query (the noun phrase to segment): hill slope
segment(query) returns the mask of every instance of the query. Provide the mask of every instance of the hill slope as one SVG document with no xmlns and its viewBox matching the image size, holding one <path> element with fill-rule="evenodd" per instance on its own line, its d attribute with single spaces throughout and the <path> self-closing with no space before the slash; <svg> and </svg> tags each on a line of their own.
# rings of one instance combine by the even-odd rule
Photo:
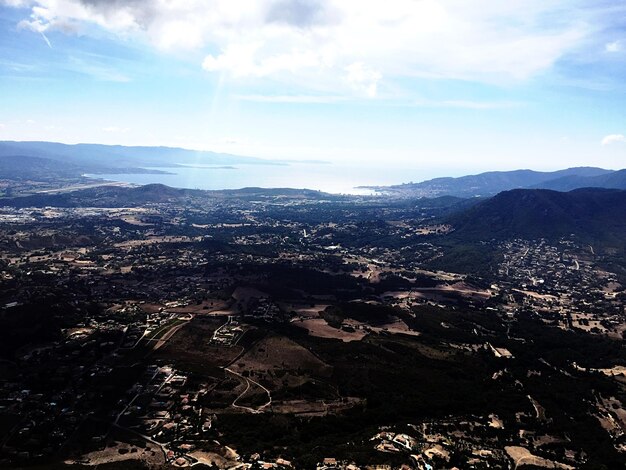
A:
<svg viewBox="0 0 626 470">
<path fill-rule="evenodd" d="M 138 168 L 155 167 L 175 167 L 181 165 L 267 164 L 280 164 L 272 161 L 255 158 L 210 152 L 164 147 L 135 147 L 113 146 L 93 144 L 81 144 L 71 145 L 49 142 L 27 142 L 1 141 L 0 146 L 0 160 L 15 160 L 17 155 L 26 157 L 44 159 L 48 161 L 47 165 L 52 167 L 55 161 L 62 165 L 68 165 L 83 172 L 102 173 L 137 172 Z"/>
<path fill-rule="evenodd" d="M 594 176 L 571 175 L 544 182 L 532 187 L 539 189 L 550 189 L 558 191 L 570 191 L 579 188 L 605 188 L 626 190 L 626 168 L 615 172 Z"/>
<path fill-rule="evenodd" d="M 45 158 L 17 155 L 11 156 L 0 157 L 0 177 L 10 179 L 18 180 L 23 179 L 46 180 L 63 177 L 79 177 L 81 174 L 81 167 L 71 163 L 56 161 Z"/>
<path fill-rule="evenodd" d="M 20 208 L 32 207 L 135 207 L 150 204 L 174 203 L 181 205 L 196 203 L 204 204 L 211 200 L 230 198 L 244 200 L 256 200 L 267 198 L 281 197 L 295 199 L 306 199 L 343 200 L 345 196 L 333 195 L 312 190 L 281 188 L 266 189 L 262 188 L 244 188 L 236 190 L 228 190 L 210 191 L 191 189 L 179 189 L 160 184 L 149 184 L 135 187 L 104 186 L 56 194 L 38 194 L 9 198 L 0 198 L 0 206 Z"/>
<path fill-rule="evenodd" d="M 503 191 L 518 188 L 526 188 L 556 179 L 573 176 L 586 178 L 612 174 L 612 170 L 590 167 L 580 167 L 550 172 L 541 172 L 529 170 L 521 170 L 498 172 L 489 172 L 455 178 L 450 177 L 438 178 L 418 183 L 411 183 L 386 187 L 374 187 L 379 191 L 395 193 L 410 196 L 435 197 L 445 195 L 450 195 L 460 197 L 491 196 Z"/>
<path fill-rule="evenodd" d="M 626 246 L 626 191 L 603 189 L 586 188 L 567 192 L 537 189 L 522 189 L 503 192 L 462 212 L 450 217 L 449 221 L 455 228 L 455 236 L 473 240 L 501 239 L 514 237 L 531 239 L 540 238 L 557 238 L 573 234 L 585 240 L 618 246 Z"/>
</svg>

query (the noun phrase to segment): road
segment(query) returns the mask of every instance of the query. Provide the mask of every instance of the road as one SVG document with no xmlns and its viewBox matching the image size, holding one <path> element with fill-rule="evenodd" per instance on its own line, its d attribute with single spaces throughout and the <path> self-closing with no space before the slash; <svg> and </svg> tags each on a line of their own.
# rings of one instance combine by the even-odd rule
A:
<svg viewBox="0 0 626 470">
<path fill-rule="evenodd" d="M 113 424 L 117 426 L 120 418 L 128 409 L 140 395 L 140 393 L 137 393 L 117 416 Z M 161 385 L 158 389 L 157 392 L 158 393 L 164 385 L 166 383 L 173 377 L 173 374 L 170 374 Z M 153 375 L 148 383 L 149 385 L 152 381 L 157 375 L 159 371 L 159 369 L 157 369 Z"/>
<path fill-rule="evenodd" d="M 259 383 L 242 375 L 227 367 L 225 367 L 224 370 L 236 376 L 241 379 L 245 380 L 247 385 L 245 390 L 233 401 L 232 406 L 240 409 L 244 409 L 252 413 L 259 413 L 263 412 L 266 408 L 270 406 L 272 402 L 271 392 L 265 387 Z M 245 406 L 237 405 L 237 401 L 241 399 L 249 390 L 252 384 L 253 384 L 259 387 L 267 393 L 268 397 L 268 401 L 264 404 L 257 408 L 254 408 Z"/>
<path fill-rule="evenodd" d="M 186 323 L 184 322 L 185 323 L 181 323 L 174 325 L 158 340 L 157 341 L 152 350 L 155 351 L 162 347 L 179 329 L 183 327 Z"/>
<path fill-rule="evenodd" d="M 219 333 L 221 329 L 225 327 L 231 323 L 233 319 L 233 315 L 229 315 L 226 322 L 215 330 L 212 337 L 212 341 L 215 342 Z"/>
<path fill-rule="evenodd" d="M 174 320 L 172 324 L 166 332 L 160 335 L 161 328 L 156 330 L 147 335 L 145 331 L 144 334 L 138 342 L 145 339 L 146 343 L 154 342 L 155 344 L 149 352 L 155 351 L 162 347 L 176 332 L 194 318 L 194 314 L 189 314 L 189 318 L 178 318 Z M 150 339 L 145 337 L 150 335 L 151 335 Z M 155 338 L 155 336 L 160 336 L 159 338 Z"/>
<path fill-rule="evenodd" d="M 164 444 L 158 442 L 154 440 L 149 436 L 145 435 L 134 429 L 125 427 L 119 424 L 119 420 L 123 415 L 130 407 L 139 396 L 141 393 L 137 393 L 124 408 L 116 417 L 115 421 L 112 423 L 112 427 L 114 427 L 128 431 L 133 433 L 141 437 L 147 441 L 159 447 L 163 453 L 164 457 L 167 458 L 167 449 Z M 171 380 L 174 375 L 173 373 L 170 373 L 161 384 L 158 388 L 155 394 L 159 392 L 163 387 L 166 384 Z M 152 382 L 157 375 L 161 369 L 157 369 L 152 377 L 148 383 L 148 384 Z"/>
</svg>

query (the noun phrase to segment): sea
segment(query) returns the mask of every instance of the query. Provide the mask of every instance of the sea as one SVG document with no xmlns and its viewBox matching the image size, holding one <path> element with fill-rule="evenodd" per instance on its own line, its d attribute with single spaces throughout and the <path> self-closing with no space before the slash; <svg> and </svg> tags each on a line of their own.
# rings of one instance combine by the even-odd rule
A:
<svg viewBox="0 0 626 470">
<path fill-rule="evenodd" d="M 445 170 L 439 171 L 431 169 L 366 166 L 325 163 L 296 162 L 279 164 L 241 164 L 222 166 L 201 165 L 149 168 L 153 170 L 159 170 L 167 173 L 133 174 L 87 174 L 88 177 L 142 185 L 154 183 L 158 183 L 178 188 L 200 189 L 207 190 L 238 189 L 249 187 L 310 189 L 336 194 L 344 194 L 367 195 L 375 192 L 362 186 L 384 186 L 421 181 L 446 174 Z"/>
</svg>

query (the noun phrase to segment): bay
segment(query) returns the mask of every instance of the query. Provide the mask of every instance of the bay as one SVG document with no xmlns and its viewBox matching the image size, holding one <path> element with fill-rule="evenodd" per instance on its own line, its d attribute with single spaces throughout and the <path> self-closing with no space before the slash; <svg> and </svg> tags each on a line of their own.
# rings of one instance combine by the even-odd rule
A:
<svg viewBox="0 0 626 470">
<path fill-rule="evenodd" d="M 149 168 L 170 173 L 171 174 L 109 174 L 87 175 L 91 177 L 142 185 L 154 183 L 164 184 L 172 187 L 209 190 L 238 189 L 249 187 L 311 189 L 337 194 L 372 194 L 371 190 L 359 186 L 379 186 L 421 181 L 436 176 L 433 169 L 428 170 L 412 168 L 328 164 L 324 163 L 302 163 L 298 162 L 280 165 L 242 164 L 223 166 L 185 166 Z"/>
</svg>

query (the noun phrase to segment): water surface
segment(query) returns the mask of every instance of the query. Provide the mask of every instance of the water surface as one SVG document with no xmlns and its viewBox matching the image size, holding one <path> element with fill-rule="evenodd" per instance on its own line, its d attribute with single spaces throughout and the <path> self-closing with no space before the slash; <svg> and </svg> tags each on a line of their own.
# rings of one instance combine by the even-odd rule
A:
<svg viewBox="0 0 626 470">
<path fill-rule="evenodd" d="M 209 190 L 236 189 L 247 187 L 310 189 L 339 194 L 371 194 L 369 190 L 357 187 L 362 186 L 391 185 L 428 179 L 435 176 L 430 172 L 416 169 L 310 163 L 292 163 L 283 165 L 256 165 L 241 164 L 225 166 L 187 166 L 160 168 L 151 168 L 171 173 L 172 174 L 110 174 L 88 175 L 94 177 L 137 184 L 161 183 L 172 187 Z"/>
</svg>

